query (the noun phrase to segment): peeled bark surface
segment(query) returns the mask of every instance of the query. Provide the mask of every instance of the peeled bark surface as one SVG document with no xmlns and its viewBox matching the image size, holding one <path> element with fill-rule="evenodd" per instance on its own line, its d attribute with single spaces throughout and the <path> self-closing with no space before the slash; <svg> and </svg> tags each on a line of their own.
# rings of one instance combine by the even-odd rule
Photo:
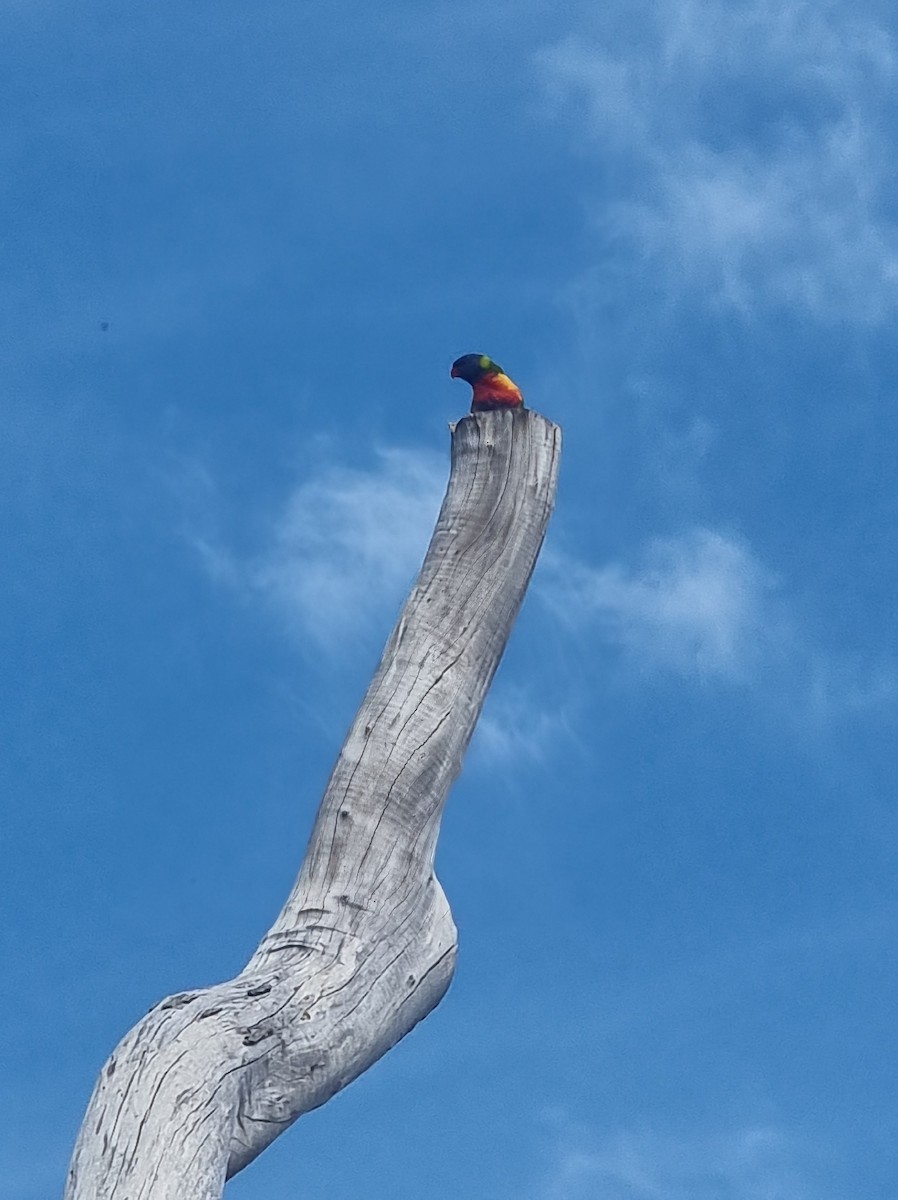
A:
<svg viewBox="0 0 898 1200">
<path fill-rule="evenodd" d="M 100 1072 L 73 1154 L 65 1200 L 218 1200 L 227 1179 L 249 1163 L 298 1117 L 320 1105 L 369 1067 L 434 1008 L 449 987 L 455 964 L 457 930 L 432 866 L 441 815 L 530 579 L 553 506 L 560 447 L 560 429 L 531 410 L 468 415 L 453 428 L 451 478 L 428 553 L 341 751 L 322 801 L 299 877 L 281 913 L 243 971 L 229 982 L 168 997 L 153 1008 L 122 1040 Z"/>
</svg>

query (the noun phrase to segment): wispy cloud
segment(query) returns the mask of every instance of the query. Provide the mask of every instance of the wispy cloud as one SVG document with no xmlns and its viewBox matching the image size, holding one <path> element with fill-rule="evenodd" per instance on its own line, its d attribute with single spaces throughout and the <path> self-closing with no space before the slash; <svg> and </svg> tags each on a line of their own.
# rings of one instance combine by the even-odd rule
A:
<svg viewBox="0 0 898 1200">
<path fill-rule="evenodd" d="M 565 111 L 573 106 L 601 148 L 608 188 L 595 222 L 607 247 L 632 247 L 665 279 L 669 295 L 685 289 L 749 316 L 763 303 L 791 307 L 816 320 L 878 322 L 890 315 L 898 298 L 898 227 L 882 117 L 894 94 L 898 57 L 890 33 L 846 4 L 773 3 L 769 0 L 685 0 L 675 5 L 637 6 L 630 16 L 636 35 L 620 38 L 621 12 L 613 5 L 606 30 L 592 39 L 570 38 L 545 52 L 541 59 L 550 93 Z"/>
<path fill-rule="evenodd" d="M 675 1136 L 642 1131 L 622 1131 L 611 1137 L 590 1137 L 586 1130 L 566 1125 L 560 1136 L 552 1164 L 541 1188 L 536 1193 L 540 1200 L 723 1200 L 808 1200 L 821 1194 L 808 1185 L 797 1145 L 781 1131 L 767 1125 L 748 1125 L 739 1129 L 702 1136 Z"/>
<path fill-rule="evenodd" d="M 779 599 L 776 580 L 744 541 L 712 530 L 698 528 L 680 536 L 651 541 L 633 565 L 614 563 L 594 567 L 555 555 L 551 558 L 540 589 L 559 617 L 574 626 L 596 625 L 607 641 L 617 645 L 639 665 L 663 668 L 687 675 L 746 680 L 761 659 L 781 654 L 790 639 L 787 615 Z"/>
<path fill-rule="evenodd" d="M 298 632 L 330 646 L 365 629 L 383 617 L 385 608 L 397 608 L 423 559 L 445 487 L 446 466 L 442 456 L 411 450 L 384 449 L 370 470 L 333 466 L 305 481 L 294 491 L 274 528 L 271 544 L 249 570 L 250 585 L 275 605 Z"/>
<path fill-rule="evenodd" d="M 544 552 L 535 590 L 552 612 L 555 630 L 565 630 L 594 655 L 604 643 L 641 675 L 656 672 L 751 689 L 785 708 L 806 727 L 823 727 L 836 712 L 882 710 L 898 697 L 895 672 L 885 663 L 866 663 L 822 649 L 805 630 L 784 583 L 742 537 L 702 526 L 672 536 L 652 539 L 629 557 L 597 564 L 550 547 Z M 423 558 L 445 488 L 444 458 L 418 449 L 380 449 L 369 468 L 349 467 L 326 461 L 295 487 L 274 516 L 258 525 L 255 545 L 238 552 L 224 527 L 225 504 L 208 472 L 197 464 L 180 480 L 184 501 L 197 516 L 186 534 L 208 575 L 222 586 L 266 609 L 298 644 L 327 655 L 356 650 L 364 640 L 386 635 Z M 529 692 L 511 686 L 492 696 L 479 726 L 475 747 L 509 761 L 539 763 L 562 741 L 576 741 L 574 708 L 551 708 Z"/>
<path fill-rule="evenodd" d="M 491 766 L 497 763 L 540 764 L 554 756 L 561 744 L 569 747 L 577 740 L 571 715 L 563 708 L 549 707 L 530 691 L 512 685 L 498 688 L 487 700 L 485 710 L 478 723 L 472 749 L 474 762 L 482 755 Z"/>
<path fill-rule="evenodd" d="M 549 551 L 538 585 L 539 593 L 558 619 L 583 641 L 591 633 L 639 673 L 668 673 L 692 680 L 736 686 L 755 692 L 765 705 L 808 730 L 824 729 L 833 719 L 853 712 L 892 711 L 898 696 L 898 679 L 891 663 L 863 661 L 843 651 L 827 649 L 807 628 L 788 583 L 769 568 L 744 538 L 717 530 L 697 527 L 675 536 L 652 539 L 630 559 L 595 565 L 557 551 Z"/>
<path fill-rule="evenodd" d="M 262 600 L 297 640 L 329 650 L 345 647 L 380 624 L 385 632 L 424 556 L 445 486 L 446 466 L 442 456 L 411 449 L 382 449 L 369 469 L 324 464 L 297 486 L 268 527 L 262 547 L 244 556 L 237 555 L 221 537 L 192 537 L 194 545 L 211 577 Z"/>
</svg>

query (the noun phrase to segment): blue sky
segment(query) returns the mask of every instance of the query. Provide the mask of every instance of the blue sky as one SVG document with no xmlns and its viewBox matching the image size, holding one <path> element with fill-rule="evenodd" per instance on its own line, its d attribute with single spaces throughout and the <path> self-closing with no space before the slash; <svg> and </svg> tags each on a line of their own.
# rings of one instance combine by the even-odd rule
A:
<svg viewBox="0 0 898 1200">
<path fill-rule="evenodd" d="M 165 993 L 227 978 L 241 967 L 287 895 L 331 764 L 428 539 L 449 468 L 447 424 L 467 409 L 467 389 L 447 378 L 452 358 L 474 349 L 494 355 L 566 435 L 558 508 L 541 563 L 447 814 L 437 865 L 461 931 L 459 975 L 441 1008 L 370 1073 L 288 1133 L 227 1189 L 235 1200 L 301 1195 L 518 1200 L 839 1200 L 895 1196 L 895 756 L 898 650 L 895 628 L 898 234 L 894 163 L 898 37 L 891 5 L 757 0 L 430 3 L 154 4 L 12 2 L 0 18 L 3 393 L 0 762 L 4 846 L 0 1193 L 14 1200 L 57 1194 L 93 1077 L 117 1038 Z"/>
</svg>

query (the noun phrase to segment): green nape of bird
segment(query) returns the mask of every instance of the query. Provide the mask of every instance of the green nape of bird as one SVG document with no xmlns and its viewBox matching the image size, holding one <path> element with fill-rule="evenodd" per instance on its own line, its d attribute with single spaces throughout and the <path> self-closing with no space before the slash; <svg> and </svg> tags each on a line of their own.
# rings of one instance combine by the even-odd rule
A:
<svg viewBox="0 0 898 1200">
<path fill-rule="evenodd" d="M 499 365 L 486 355 L 471 353 L 456 359 L 452 366 L 450 374 L 451 378 L 460 378 L 471 384 L 473 391 L 471 412 L 517 409 L 525 408 L 522 392 Z"/>
</svg>

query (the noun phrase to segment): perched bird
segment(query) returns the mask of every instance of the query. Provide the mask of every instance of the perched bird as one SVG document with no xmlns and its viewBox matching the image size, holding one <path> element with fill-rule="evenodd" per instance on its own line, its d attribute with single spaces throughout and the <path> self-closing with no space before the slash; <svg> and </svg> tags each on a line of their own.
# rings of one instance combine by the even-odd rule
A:
<svg viewBox="0 0 898 1200">
<path fill-rule="evenodd" d="M 497 410 L 505 410 L 525 407 L 521 391 L 497 363 L 485 355 L 471 353 L 458 358 L 452 365 L 450 374 L 451 378 L 459 378 L 471 383 L 473 390 L 471 412 L 479 412 Z"/>
</svg>

